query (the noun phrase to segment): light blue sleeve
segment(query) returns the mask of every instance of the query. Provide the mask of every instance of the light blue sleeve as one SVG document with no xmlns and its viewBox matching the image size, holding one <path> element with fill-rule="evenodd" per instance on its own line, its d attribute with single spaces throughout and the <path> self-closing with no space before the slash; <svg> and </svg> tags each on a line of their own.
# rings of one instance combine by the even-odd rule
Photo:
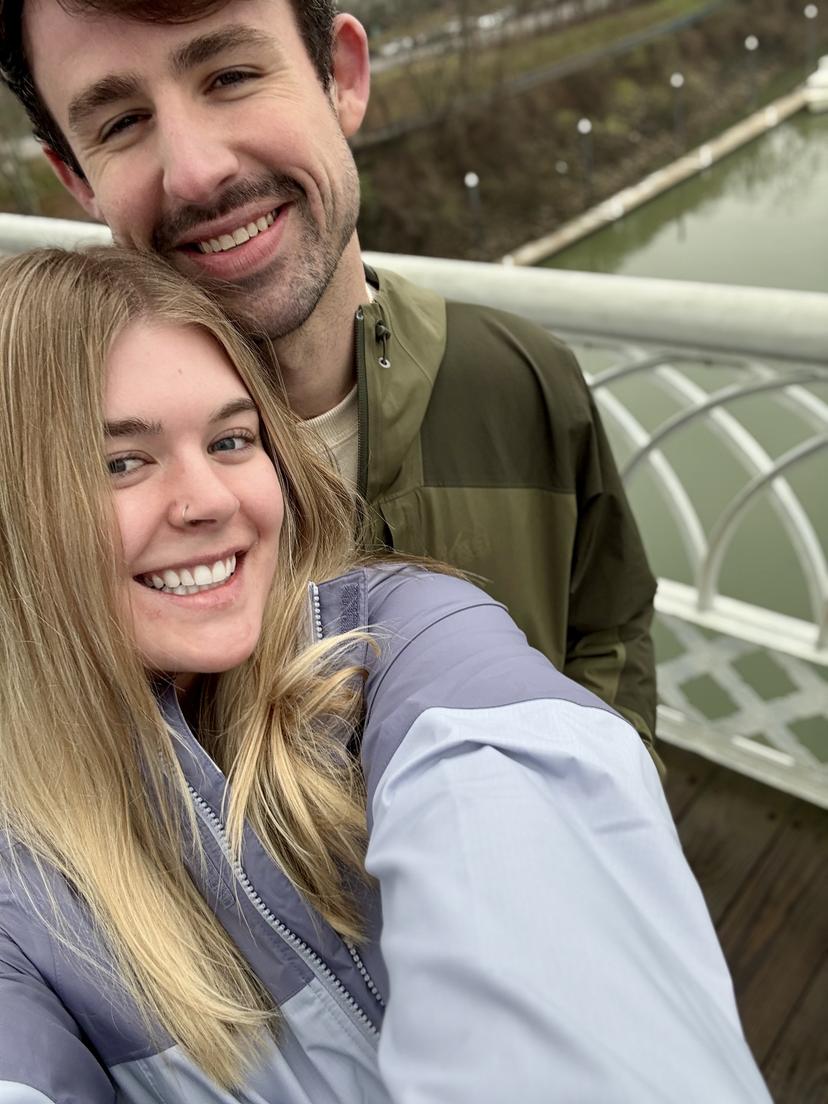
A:
<svg viewBox="0 0 828 1104">
<path fill-rule="evenodd" d="M 81 1037 L 78 1027 L 57 996 L 48 986 L 14 941 L 0 929 L 0 1104 L 115 1104 L 115 1090 L 109 1078 Z"/>
<path fill-rule="evenodd" d="M 389 975 L 390 995 L 379 1048 L 380 1068 L 393 1104 L 743 1104 L 771 1101 L 741 1031 L 729 975 L 701 893 L 684 859 L 655 769 L 634 730 L 609 710 L 558 699 L 523 701 L 491 708 L 431 708 L 419 713 L 385 766 L 373 793 L 367 868 L 380 882 L 384 920 L 381 945 Z"/>
<path fill-rule="evenodd" d="M 51 1100 L 38 1090 L 34 1089 L 29 1086 L 14 1082 L 0 1081 L 0 1104 L 55 1104 Z"/>
</svg>

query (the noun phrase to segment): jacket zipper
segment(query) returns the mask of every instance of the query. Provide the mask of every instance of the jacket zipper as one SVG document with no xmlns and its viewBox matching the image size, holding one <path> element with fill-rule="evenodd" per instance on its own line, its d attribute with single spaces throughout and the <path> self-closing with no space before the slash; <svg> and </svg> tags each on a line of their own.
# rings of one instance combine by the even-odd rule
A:
<svg viewBox="0 0 828 1104">
<path fill-rule="evenodd" d="M 355 360 L 357 379 L 358 444 L 357 481 L 359 494 L 363 498 L 367 496 L 368 471 L 368 407 L 367 380 L 365 368 L 364 341 L 364 323 L 365 317 L 363 308 L 359 307 L 356 313 L 354 326 Z"/>
<path fill-rule="evenodd" d="M 274 915 L 258 894 L 240 862 L 233 856 L 223 823 L 213 810 L 190 783 L 186 784 L 193 801 L 201 812 L 211 822 L 225 858 L 232 867 L 235 878 L 244 891 L 248 899 L 267 923 L 310 967 L 317 978 L 335 991 L 358 1021 L 374 1037 L 379 1036 L 379 1030 L 339 979 L 316 952 L 311 949 L 305 941 Z M 371 982 L 371 992 L 375 988 Z"/>
<path fill-rule="evenodd" d="M 380 993 L 363 962 L 356 947 L 348 940 L 343 941 L 366 986 L 381 1008 L 385 1009 L 385 1002 Z"/>
<path fill-rule="evenodd" d="M 313 644 L 317 643 L 324 638 L 321 605 L 318 585 L 312 581 L 308 585 L 308 594 L 310 610 L 311 635 Z M 379 991 L 362 960 L 355 945 L 349 941 L 342 939 L 366 986 L 381 1008 L 385 1009 L 385 1003 Z"/>
</svg>

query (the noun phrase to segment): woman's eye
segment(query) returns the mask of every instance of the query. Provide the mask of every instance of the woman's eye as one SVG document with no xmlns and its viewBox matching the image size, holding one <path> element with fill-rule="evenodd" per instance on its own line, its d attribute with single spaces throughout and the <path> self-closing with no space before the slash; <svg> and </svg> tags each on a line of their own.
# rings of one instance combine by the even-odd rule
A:
<svg viewBox="0 0 828 1104">
<path fill-rule="evenodd" d="M 215 453 L 224 452 L 239 452 L 251 446 L 254 442 L 254 436 L 237 432 L 222 437 L 213 443 L 210 447 L 210 451 Z"/>
<path fill-rule="evenodd" d="M 120 477 L 128 475 L 139 469 L 143 465 L 144 461 L 138 457 L 127 456 L 125 457 L 117 457 L 109 459 L 107 463 L 109 474 L 116 477 Z"/>
</svg>

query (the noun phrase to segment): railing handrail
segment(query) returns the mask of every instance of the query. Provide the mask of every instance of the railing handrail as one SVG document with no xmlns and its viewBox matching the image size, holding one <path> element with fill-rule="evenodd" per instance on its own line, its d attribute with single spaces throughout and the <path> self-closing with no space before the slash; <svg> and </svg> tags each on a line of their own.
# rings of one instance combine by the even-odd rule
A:
<svg viewBox="0 0 828 1104">
<path fill-rule="evenodd" d="M 820 293 L 534 268 L 367 252 L 367 263 L 389 268 L 452 299 L 495 305 L 530 318 L 547 328 L 663 344 L 672 348 L 709 349 L 718 353 L 736 353 L 828 367 L 828 294 Z"/>
<path fill-rule="evenodd" d="M 531 319 L 546 327 L 589 333 L 593 336 L 634 339 L 667 344 L 671 348 L 689 347 L 720 352 L 733 352 L 801 363 L 828 365 L 828 295 L 805 291 L 694 283 L 689 280 L 652 279 L 636 276 L 608 276 L 596 273 L 559 272 L 548 268 L 527 268 L 399 254 L 367 252 L 364 256 L 368 264 L 392 269 L 451 298 L 493 305 Z M 0 251 L 17 252 L 36 245 L 50 244 L 71 247 L 83 242 L 107 243 L 112 239 L 104 225 L 22 215 L 0 214 Z"/>
<path fill-rule="evenodd" d="M 365 252 L 368 265 L 390 268 L 453 299 L 494 305 L 528 317 L 546 327 L 615 338 L 628 338 L 678 347 L 737 353 L 808 364 L 828 365 L 828 294 L 544 269 L 532 269 L 487 263 Z M 17 251 L 47 243 L 70 248 L 82 243 L 111 241 L 108 229 L 98 224 L 0 213 L 0 250 Z"/>
</svg>

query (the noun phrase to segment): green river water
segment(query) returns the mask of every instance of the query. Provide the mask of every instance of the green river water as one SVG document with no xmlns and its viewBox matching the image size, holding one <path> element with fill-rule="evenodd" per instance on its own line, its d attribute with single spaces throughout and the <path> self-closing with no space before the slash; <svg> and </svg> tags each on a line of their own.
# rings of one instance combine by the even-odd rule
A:
<svg viewBox="0 0 828 1104">
<path fill-rule="evenodd" d="M 547 260 L 546 265 L 557 268 L 828 292 L 828 112 L 815 116 L 802 111 L 786 123 L 734 153 L 705 172 L 668 191 L 617 222 Z"/>
<path fill-rule="evenodd" d="M 632 275 L 828 292 L 828 115 L 800 114 L 702 173 L 545 262 L 550 267 Z M 812 617 L 806 585 L 790 540 L 764 495 L 745 519 L 728 553 L 720 580 L 722 593 L 808 620 Z M 697 424 L 678 434 L 666 453 L 690 491 L 707 532 L 747 477 L 709 427 Z M 692 584 L 692 572 L 680 538 L 656 482 L 644 468 L 634 476 L 628 489 L 656 572 L 661 576 Z M 816 429 L 779 402 L 757 397 L 731 404 L 728 408 L 773 457 L 778 456 Z M 823 547 L 828 544 L 828 453 L 825 449 L 790 471 L 788 479 L 805 507 Z M 617 387 L 617 392 L 646 428 L 653 429 L 679 408 L 649 377 L 638 376 Z M 698 365 L 687 368 L 696 382 L 710 391 L 740 379 L 735 370 Z M 577 345 L 576 350 L 588 374 L 612 363 L 613 354 Z M 604 415 L 620 463 L 630 453 L 630 445 Z M 810 389 L 828 403 L 828 373 L 823 381 Z"/>
</svg>

